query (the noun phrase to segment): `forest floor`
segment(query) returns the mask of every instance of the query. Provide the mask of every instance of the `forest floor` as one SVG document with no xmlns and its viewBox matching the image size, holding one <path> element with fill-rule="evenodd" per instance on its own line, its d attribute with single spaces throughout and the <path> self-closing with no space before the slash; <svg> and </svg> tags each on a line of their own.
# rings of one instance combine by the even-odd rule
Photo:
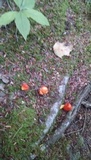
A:
<svg viewBox="0 0 91 160">
<path fill-rule="evenodd" d="M 31 31 L 26 42 L 19 34 L 17 35 L 18 39 L 16 39 L 15 28 L 13 23 L 7 26 L 0 29 L 0 105 L 1 103 L 0 110 L 1 110 L 0 117 L 1 120 L 0 125 L 0 130 L 2 139 L 0 143 L 1 153 L 1 160 L 23 160 L 30 159 L 26 157 L 28 157 L 30 152 L 38 152 L 33 148 L 33 144 L 38 139 L 44 126 L 43 125 L 51 107 L 58 97 L 58 88 L 64 76 L 69 74 L 70 76 L 64 102 L 69 102 L 73 104 L 80 90 L 85 86 L 91 81 L 91 15 L 87 13 L 86 4 L 81 0 L 80 2 L 76 0 L 70 1 L 66 1 L 60 0 L 53 1 L 43 0 L 42 2 L 38 1 L 36 7 L 42 11 L 45 14 L 49 21 L 50 25 L 49 27 L 43 27 L 35 23 L 32 24 Z M 66 132 L 65 137 L 58 142 L 50 148 L 48 152 L 38 155 L 38 160 L 79 160 L 91 160 L 91 109 L 86 109 L 82 107 L 81 108 L 74 121 Z M 64 56 L 60 58 L 55 55 L 53 51 L 53 46 L 57 41 L 62 42 L 70 43 L 74 46 L 70 56 Z M 42 85 L 48 86 L 49 92 L 47 95 L 41 96 L 39 95 L 38 90 Z M 60 111 L 55 126 L 56 129 L 62 120 L 66 115 L 65 111 Z M 25 107 L 30 108 L 28 115 L 27 111 L 20 120 L 17 115 L 19 115 Z M 30 87 L 29 91 L 22 91 L 21 86 L 23 82 L 26 82 Z M 23 122 L 23 118 L 27 119 L 24 123 L 25 125 L 23 130 L 21 126 Z M 0 10 L 1 15 L 5 10 L 5 6 L 4 5 Z M 28 117 L 30 114 L 31 118 Z M 16 109 L 16 112 L 13 111 Z M 28 125 L 31 123 L 31 126 Z"/>
</svg>

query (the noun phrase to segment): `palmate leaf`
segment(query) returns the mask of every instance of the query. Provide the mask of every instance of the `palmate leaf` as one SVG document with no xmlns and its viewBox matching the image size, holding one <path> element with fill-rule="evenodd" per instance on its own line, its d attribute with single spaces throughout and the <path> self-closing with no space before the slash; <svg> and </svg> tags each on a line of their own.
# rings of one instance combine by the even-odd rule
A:
<svg viewBox="0 0 91 160">
<path fill-rule="evenodd" d="M 28 9 L 34 8 L 35 4 L 35 0 L 14 0 L 15 4 L 22 10 L 23 9 L 25 9 L 30 8 Z"/>
<path fill-rule="evenodd" d="M 17 28 L 25 40 L 26 40 L 27 37 L 29 33 L 30 29 L 30 22 L 29 21 L 22 11 L 18 12 L 18 13 L 15 19 L 15 23 Z"/>
<path fill-rule="evenodd" d="M 23 0 L 22 7 L 22 9 L 30 9 L 34 8 L 35 4 L 35 0 Z"/>
<path fill-rule="evenodd" d="M 12 22 L 15 18 L 18 12 L 16 11 L 11 11 L 4 13 L 0 18 L 0 26 L 3 26 L 4 24 L 4 26 Z"/>
<path fill-rule="evenodd" d="M 49 23 L 46 17 L 40 12 L 33 9 L 26 9 L 28 10 L 23 10 L 23 13 L 28 17 L 26 18 L 31 18 L 37 22 L 38 23 L 42 25 L 50 26 L 49 25 Z"/>
<path fill-rule="evenodd" d="M 14 0 L 15 4 L 20 8 L 21 8 L 23 0 Z"/>
</svg>

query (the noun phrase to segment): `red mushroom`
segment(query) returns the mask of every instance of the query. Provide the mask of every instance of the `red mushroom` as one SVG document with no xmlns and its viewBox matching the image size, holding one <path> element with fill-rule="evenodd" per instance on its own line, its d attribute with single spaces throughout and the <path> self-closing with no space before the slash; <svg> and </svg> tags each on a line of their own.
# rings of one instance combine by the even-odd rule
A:
<svg viewBox="0 0 91 160">
<path fill-rule="evenodd" d="M 71 111 L 73 107 L 72 106 L 68 101 L 67 103 L 66 103 L 63 105 L 61 105 L 60 109 L 64 109 L 66 111 Z"/>
<path fill-rule="evenodd" d="M 25 81 L 23 84 L 22 82 L 21 89 L 22 90 L 26 91 L 29 90 L 29 87 L 27 83 Z"/>
</svg>

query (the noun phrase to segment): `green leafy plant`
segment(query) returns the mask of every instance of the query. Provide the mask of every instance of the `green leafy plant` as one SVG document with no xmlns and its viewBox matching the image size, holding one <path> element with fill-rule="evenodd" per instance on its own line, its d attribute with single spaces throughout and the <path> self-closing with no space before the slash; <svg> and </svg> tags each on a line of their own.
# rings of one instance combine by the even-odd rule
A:
<svg viewBox="0 0 91 160">
<path fill-rule="evenodd" d="M 28 35 L 30 31 L 30 23 L 29 19 L 31 18 L 32 19 L 38 23 L 42 25 L 50 26 L 49 25 L 49 23 L 47 19 L 41 12 L 34 9 L 35 4 L 35 0 L 14 0 L 15 3 L 19 9 L 19 11 L 9 11 L 3 14 L 0 18 L 0 26 L 5 26 L 13 21 L 15 21 L 15 24 L 17 28 L 25 40 L 26 40 Z"/>
</svg>

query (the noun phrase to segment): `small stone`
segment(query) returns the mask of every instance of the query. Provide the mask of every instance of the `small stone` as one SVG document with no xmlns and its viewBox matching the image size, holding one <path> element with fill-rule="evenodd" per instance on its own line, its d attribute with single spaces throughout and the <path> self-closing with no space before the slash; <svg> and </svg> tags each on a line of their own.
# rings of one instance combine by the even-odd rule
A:
<svg viewBox="0 0 91 160">
<path fill-rule="evenodd" d="M 0 92 L 0 102 L 4 101 L 5 97 L 5 93 L 1 91 Z"/>
<path fill-rule="evenodd" d="M 9 83 L 9 77 L 3 76 L 2 75 L 2 80 L 5 84 Z"/>
<path fill-rule="evenodd" d="M 5 86 L 2 82 L 0 85 L 0 90 L 3 91 L 4 91 L 4 88 Z"/>
<path fill-rule="evenodd" d="M 4 97 L 5 95 L 5 93 L 1 91 L 0 92 L 0 97 Z"/>
</svg>

